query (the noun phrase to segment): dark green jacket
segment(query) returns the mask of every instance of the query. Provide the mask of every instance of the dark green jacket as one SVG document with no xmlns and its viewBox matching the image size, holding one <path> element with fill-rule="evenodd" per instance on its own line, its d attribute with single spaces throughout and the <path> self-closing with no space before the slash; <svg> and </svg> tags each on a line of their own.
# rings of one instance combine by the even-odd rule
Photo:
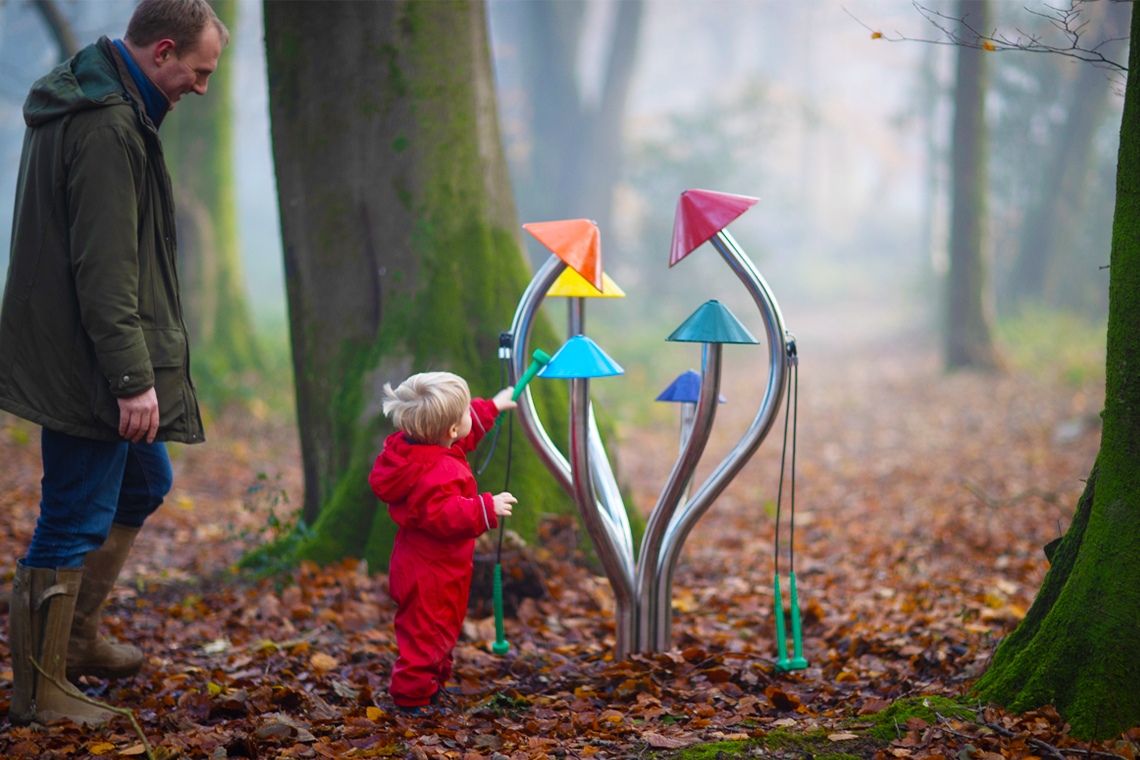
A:
<svg viewBox="0 0 1140 760">
<path fill-rule="evenodd" d="M 53 430 L 91 439 L 120 440 L 117 397 L 134 396 L 154 386 L 160 407 L 159 440 L 199 443 L 204 437 L 195 391 L 189 375 L 189 352 L 176 268 L 175 217 L 172 188 L 157 130 L 146 116 L 139 93 L 115 45 L 103 37 L 35 83 L 24 106 L 26 132 L 17 184 L 10 261 L 0 321 L 0 408 Z"/>
</svg>

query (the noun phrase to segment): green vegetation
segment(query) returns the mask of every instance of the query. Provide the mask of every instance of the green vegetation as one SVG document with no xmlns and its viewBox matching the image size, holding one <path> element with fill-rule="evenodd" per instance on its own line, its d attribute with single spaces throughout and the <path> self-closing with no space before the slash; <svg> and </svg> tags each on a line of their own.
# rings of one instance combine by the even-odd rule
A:
<svg viewBox="0 0 1140 760">
<path fill-rule="evenodd" d="M 1071 385 L 1075 386 L 1104 377 L 1106 342 L 1106 326 L 1104 320 L 1076 312 L 1050 309 L 1040 306 L 1031 306 L 1022 309 L 1018 315 L 1001 321 L 998 327 L 999 337 L 1006 350 L 1006 356 L 1014 367 L 1041 376 L 1058 375 Z"/>
<path fill-rule="evenodd" d="M 885 709 L 868 717 L 875 726 L 868 732 L 871 736 L 884 742 L 888 742 L 899 737 L 898 731 L 910 718 L 919 718 L 931 724 L 938 723 L 938 715 L 963 719 L 973 719 L 975 714 L 972 708 L 962 703 L 938 696 L 904 698 L 898 700 Z"/>
</svg>

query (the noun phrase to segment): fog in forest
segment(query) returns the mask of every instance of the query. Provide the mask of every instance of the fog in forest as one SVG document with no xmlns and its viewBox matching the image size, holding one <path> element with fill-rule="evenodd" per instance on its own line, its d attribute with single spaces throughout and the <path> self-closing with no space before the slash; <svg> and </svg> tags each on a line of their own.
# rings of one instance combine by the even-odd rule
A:
<svg viewBox="0 0 1140 760">
<path fill-rule="evenodd" d="M 938 347 L 947 259 L 955 46 L 891 39 L 944 40 L 909 0 L 770 2 L 650 0 L 642 5 L 619 127 L 608 226 L 603 230 L 605 270 L 629 297 L 589 303 L 589 332 L 627 367 L 651 367 L 664 353 L 662 339 L 702 302 L 717 297 L 759 335 L 763 332 L 754 306 L 710 245 L 669 269 L 668 254 L 676 197 L 687 188 L 702 188 L 762 198 L 729 228 L 770 284 L 805 358 L 822 349 L 875 350 L 876 342 L 901 338 Z M 1116 155 L 1122 92 L 1121 76 L 1099 69 L 1105 95 L 1087 135 L 1087 158 L 1078 168 L 1080 205 L 1065 231 L 1066 248 L 1049 261 L 1040 290 L 1015 300 L 1017 261 L 1044 194 L 1053 191 L 1046 172 L 1060 149 L 1083 70 L 1091 65 L 1060 56 L 991 52 L 985 101 L 989 146 L 984 256 L 988 264 L 987 309 L 998 331 L 1059 314 L 1103 334 Z M 261 330 L 281 332 L 286 324 L 280 236 L 271 153 L 260 3 L 240 0 L 233 39 L 220 64 L 233 67 L 236 196 L 243 267 L 250 308 Z M 550 204 L 561 188 L 536 186 L 551 143 L 533 117 L 544 108 L 527 51 L 546 42 L 533 39 L 516 0 L 491 0 L 488 13 L 503 135 L 522 222 L 587 215 L 601 195 L 586 193 L 582 206 Z M 53 67 L 59 53 L 36 8 L 23 0 L 0 0 L 0 238 L 8 239 L 23 125 L 20 109 L 30 83 Z M 586 115 L 601 113 L 621 2 L 557 3 L 581 25 L 570 54 L 573 106 Z M 130 1 L 57 2 L 82 45 L 102 35 L 121 36 L 132 7 Z M 1007 35 L 1049 31 L 1049 5 L 1030 1 L 994 3 L 995 25 Z M 688 354 L 665 360 L 642 381 L 649 385 L 697 360 Z M 528 238 L 531 260 L 539 263 L 548 254 Z M 1122 62 L 1126 44 L 1104 48 Z M 950 3 L 930 3 L 935 12 L 953 13 Z M 6 245 L 0 251 L 0 271 L 7 269 Z"/>
</svg>

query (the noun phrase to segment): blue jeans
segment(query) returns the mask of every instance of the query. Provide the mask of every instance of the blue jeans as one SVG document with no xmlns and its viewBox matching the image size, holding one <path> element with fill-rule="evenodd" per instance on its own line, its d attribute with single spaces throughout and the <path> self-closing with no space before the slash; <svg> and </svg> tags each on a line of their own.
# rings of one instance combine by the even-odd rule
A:
<svg viewBox="0 0 1140 760">
<path fill-rule="evenodd" d="M 113 523 L 138 528 L 159 507 L 172 485 L 172 470 L 164 443 L 139 443 L 99 441 L 73 436 L 44 428 L 41 437 L 43 466 L 42 497 L 36 528 L 24 564 L 38 568 L 78 567 L 82 565 L 85 555 L 103 544 Z"/>
</svg>

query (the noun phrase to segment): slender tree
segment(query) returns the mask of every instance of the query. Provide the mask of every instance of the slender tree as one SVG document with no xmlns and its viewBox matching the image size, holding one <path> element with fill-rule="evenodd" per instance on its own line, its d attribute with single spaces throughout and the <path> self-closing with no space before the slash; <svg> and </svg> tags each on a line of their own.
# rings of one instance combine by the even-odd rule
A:
<svg viewBox="0 0 1140 760">
<path fill-rule="evenodd" d="M 1031 608 L 1017 629 L 1000 644 L 990 668 L 976 686 L 977 694 L 1019 713 L 1051 703 L 1071 725 L 1075 736 L 1090 738 L 1112 737 L 1140 723 L 1140 639 L 1135 634 L 1140 615 L 1140 269 L 1140 14 L 1132 13 L 1128 73 L 1120 138 L 1110 268 L 1105 404 L 1101 447 L 1070 527 L 1059 543 L 1051 548 L 1051 566 Z"/>
<path fill-rule="evenodd" d="M 955 107 L 952 140 L 952 196 L 950 242 L 950 266 L 947 287 L 947 311 L 944 329 L 945 364 L 948 369 L 964 368 L 995 369 L 999 364 L 985 307 L 986 271 L 983 248 L 986 211 L 986 135 L 985 112 L 986 50 L 963 45 L 957 48 Z M 972 30 L 987 30 L 990 16 L 989 0 L 959 0 L 956 7 L 964 37 Z"/>
<path fill-rule="evenodd" d="M 596 221 L 602 234 L 603 250 L 609 250 L 613 193 L 621 168 L 621 131 L 636 58 L 643 11 L 643 0 L 624 0 L 614 4 L 613 31 L 607 47 L 601 91 L 597 102 L 588 102 L 577 77 L 584 27 L 586 3 L 582 0 L 510 0 L 501 5 L 499 13 L 511 17 L 510 36 L 519 49 L 519 64 L 526 107 L 530 148 L 512 167 L 518 187 L 519 208 L 529 221 L 569 218 L 589 218 Z"/>
<path fill-rule="evenodd" d="M 506 328 L 529 278 L 500 140 L 483 2 L 406 2 L 266 2 L 265 15 L 273 147 L 277 175 L 305 486 L 303 514 L 313 531 L 290 555 L 324 562 L 350 555 L 363 556 L 375 567 L 387 567 L 395 527 L 370 491 L 366 477 L 390 427 L 381 412 L 381 388 L 419 370 L 446 369 L 465 377 L 476 395 L 490 396 L 499 388 L 498 333 Z M 542 513 L 572 510 L 571 504 L 528 447 L 515 445 L 510 488 L 521 500 L 510 527 L 531 535 Z M 542 381 L 532 384 L 538 409 L 556 441 L 567 439 L 565 389 Z M 481 481 L 482 490 L 502 490 L 503 448 Z M 559 345 L 548 322 L 537 325 L 533 345 L 551 351 Z"/>
<path fill-rule="evenodd" d="M 179 269 L 185 293 L 185 314 L 195 354 L 196 370 L 204 370 L 209 378 L 258 365 L 258 355 L 253 327 L 248 311 L 240 253 L 234 181 L 232 82 L 234 66 L 225 59 L 210 79 L 209 98 L 186 98 L 165 118 L 162 128 L 164 147 L 175 186 L 179 248 Z M 235 26 L 236 6 L 235 0 L 212 0 L 211 4 L 221 20 L 231 29 Z"/>
<path fill-rule="evenodd" d="M 1058 259 L 1074 247 L 1087 196 L 1087 184 L 1092 162 L 1094 137 L 1105 116 L 1110 92 L 1110 80 L 1107 70 L 1085 64 L 1071 84 L 1065 122 L 1059 131 L 1057 143 L 1050 146 L 1048 163 L 1036 202 L 1025 218 L 1018 255 L 1011 277 L 1010 287 L 1015 303 L 1037 300 L 1053 300 L 1048 297 L 1058 289 L 1057 277 Z M 1096 3 L 1089 8 L 1089 25 L 1084 31 L 1087 37 L 1117 38 L 1127 33 L 1129 6 L 1124 3 Z"/>
</svg>

